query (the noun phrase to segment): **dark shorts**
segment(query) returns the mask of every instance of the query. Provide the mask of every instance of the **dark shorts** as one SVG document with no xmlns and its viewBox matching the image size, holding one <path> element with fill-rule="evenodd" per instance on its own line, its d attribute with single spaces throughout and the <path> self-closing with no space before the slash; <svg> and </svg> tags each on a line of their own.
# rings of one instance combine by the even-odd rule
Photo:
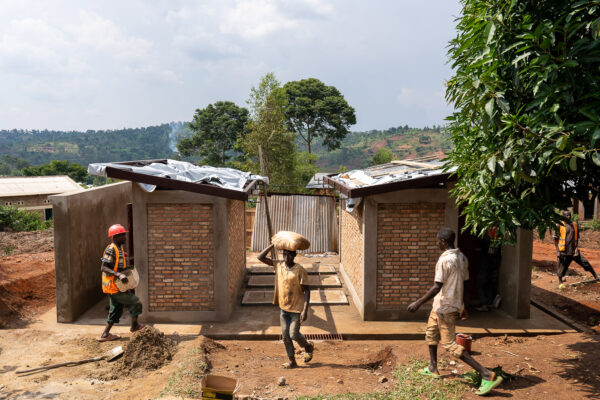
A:
<svg viewBox="0 0 600 400">
<path fill-rule="evenodd" d="M 124 307 L 128 308 L 129 313 L 132 317 L 140 315 L 142 312 L 142 305 L 139 298 L 130 291 L 125 292 L 121 292 L 109 295 L 110 302 L 109 303 L 109 312 L 107 320 L 107 323 L 115 324 L 119 322 L 123 312 Z"/>
</svg>

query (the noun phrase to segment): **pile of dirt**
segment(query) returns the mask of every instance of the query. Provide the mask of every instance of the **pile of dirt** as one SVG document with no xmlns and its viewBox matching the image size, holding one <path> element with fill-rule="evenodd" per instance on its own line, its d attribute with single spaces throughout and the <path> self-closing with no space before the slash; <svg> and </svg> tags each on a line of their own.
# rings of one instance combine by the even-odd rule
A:
<svg viewBox="0 0 600 400">
<path fill-rule="evenodd" d="M 112 380 L 131 375 L 136 375 L 144 372 L 158 369 L 170 361 L 175 353 L 177 343 L 173 340 L 168 338 L 161 332 L 153 327 L 147 326 L 132 335 L 131 339 L 124 347 L 124 351 L 123 356 L 116 361 L 109 364 L 109 368 L 102 371 L 98 371 L 97 377 L 104 380 Z"/>
<path fill-rule="evenodd" d="M 380 369 L 385 372 L 391 370 L 395 367 L 396 363 L 396 357 L 391 346 L 387 346 L 375 354 L 370 355 L 360 362 L 355 367 L 373 370 Z"/>
</svg>

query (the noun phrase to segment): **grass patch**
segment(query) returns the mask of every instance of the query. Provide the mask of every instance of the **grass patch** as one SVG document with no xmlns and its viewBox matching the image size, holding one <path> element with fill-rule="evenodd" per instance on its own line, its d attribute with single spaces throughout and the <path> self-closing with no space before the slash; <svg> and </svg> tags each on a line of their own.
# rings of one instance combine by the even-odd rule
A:
<svg viewBox="0 0 600 400">
<path fill-rule="evenodd" d="M 13 253 L 16 248 L 14 245 L 10 245 L 10 244 L 3 247 L 3 251 L 5 255 L 9 255 L 13 254 Z"/>
<path fill-rule="evenodd" d="M 172 374 L 167 384 L 158 397 L 160 398 L 169 395 L 175 396 L 183 398 L 186 397 L 199 398 L 201 395 L 201 388 L 200 381 L 209 368 L 206 362 L 206 354 L 202 348 L 194 348 L 189 350 L 184 359 L 178 366 L 176 371 Z"/>
<path fill-rule="evenodd" d="M 330 396 L 304 397 L 299 397 L 299 399 L 310 400 L 354 400 L 362 399 L 385 400 L 410 400 L 419 399 L 442 400 L 457 400 L 463 397 L 470 390 L 470 386 L 461 379 L 447 379 L 439 380 L 420 375 L 417 371 L 428 365 L 427 361 L 413 359 L 407 363 L 398 366 L 394 372 L 394 377 L 396 381 L 396 388 L 390 392 L 380 393 L 380 392 L 365 394 L 343 394 Z"/>
</svg>

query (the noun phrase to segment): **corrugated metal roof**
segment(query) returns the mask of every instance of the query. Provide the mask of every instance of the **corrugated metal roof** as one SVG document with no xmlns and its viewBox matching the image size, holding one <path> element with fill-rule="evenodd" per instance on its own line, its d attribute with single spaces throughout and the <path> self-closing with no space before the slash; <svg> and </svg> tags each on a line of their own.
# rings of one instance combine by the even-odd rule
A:
<svg viewBox="0 0 600 400">
<path fill-rule="evenodd" d="M 294 231 L 306 237 L 311 243 L 310 248 L 302 253 L 319 253 L 335 250 L 338 227 L 336 213 L 336 203 L 334 198 L 329 196 L 273 195 L 269 197 L 269 210 L 274 234 L 282 230 Z M 260 197 L 255 216 L 251 250 L 259 251 L 267 247 L 270 242 L 263 203 Z"/>
<path fill-rule="evenodd" d="M 445 173 L 442 168 L 445 165 L 437 159 L 423 160 L 395 160 L 390 163 L 373 166 L 362 170 L 354 170 L 331 177 L 349 187 L 357 188 L 383 184 L 388 183 L 422 178 L 424 177 L 438 175 Z"/>
<path fill-rule="evenodd" d="M 329 175 L 328 173 L 316 173 L 310 180 L 306 186 L 307 189 L 324 189 L 331 188 L 333 187 L 329 185 L 325 183 L 324 184 L 323 177 Z"/>
<path fill-rule="evenodd" d="M 8 197 L 17 196 L 57 194 L 74 191 L 83 190 L 83 188 L 67 176 L 38 176 L 36 177 L 4 177 L 0 178 L 0 197 Z"/>
</svg>

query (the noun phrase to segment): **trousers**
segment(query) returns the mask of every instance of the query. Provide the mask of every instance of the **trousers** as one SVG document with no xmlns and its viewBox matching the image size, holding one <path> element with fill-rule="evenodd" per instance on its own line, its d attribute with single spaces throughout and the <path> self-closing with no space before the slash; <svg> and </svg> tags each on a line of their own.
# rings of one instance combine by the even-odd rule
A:
<svg viewBox="0 0 600 400">
<path fill-rule="evenodd" d="M 288 358 L 291 359 L 295 358 L 294 347 L 292 341 L 296 341 L 298 345 L 305 349 L 310 346 L 307 340 L 300 332 L 301 323 L 300 318 L 301 313 L 290 312 L 281 310 L 280 319 L 283 340 Z"/>
</svg>

